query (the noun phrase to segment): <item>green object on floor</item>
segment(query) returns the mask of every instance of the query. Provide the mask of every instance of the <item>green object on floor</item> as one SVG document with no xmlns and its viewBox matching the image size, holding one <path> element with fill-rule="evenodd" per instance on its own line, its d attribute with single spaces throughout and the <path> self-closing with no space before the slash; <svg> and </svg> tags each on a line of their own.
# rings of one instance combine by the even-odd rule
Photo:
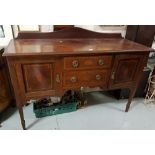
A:
<svg viewBox="0 0 155 155">
<path fill-rule="evenodd" d="M 33 103 L 33 110 L 35 114 L 36 117 L 39 118 L 47 116 L 55 115 L 65 113 L 72 112 L 77 110 L 77 105 L 78 107 L 79 102 L 73 102 L 59 105 L 55 106 L 54 105 L 47 107 L 39 109 L 36 108 L 36 105 L 34 101 Z"/>
</svg>

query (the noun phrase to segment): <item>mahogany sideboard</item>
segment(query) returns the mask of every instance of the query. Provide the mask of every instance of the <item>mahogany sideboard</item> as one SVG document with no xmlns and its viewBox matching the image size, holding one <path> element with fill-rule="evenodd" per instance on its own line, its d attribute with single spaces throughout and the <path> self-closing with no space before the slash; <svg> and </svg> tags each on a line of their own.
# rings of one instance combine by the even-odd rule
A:
<svg viewBox="0 0 155 155">
<path fill-rule="evenodd" d="M 10 104 L 12 101 L 11 89 L 10 86 L 8 74 L 7 65 L 5 60 L 3 56 L 2 58 L 2 53 L 4 52 L 4 48 L 2 48 L 2 50 L 0 46 L 0 113 L 4 111 Z"/>
<path fill-rule="evenodd" d="M 74 28 L 71 30 L 64 30 L 63 33 L 67 35 L 60 36 L 58 31 L 53 38 L 51 32 L 51 39 L 47 39 L 47 34 L 42 35 L 38 33 L 38 38 L 36 37 L 36 33 L 26 33 L 22 39 L 23 34 L 19 34 L 18 39 L 11 40 L 3 55 L 7 60 L 12 83 L 14 90 L 17 106 L 19 110 L 22 125 L 23 129 L 26 129 L 23 111 L 23 107 L 26 103 L 27 100 L 50 96 L 62 96 L 67 89 L 79 89 L 86 86 L 91 87 L 100 87 L 105 90 L 110 90 L 115 89 L 126 88 L 130 89 L 130 94 L 125 111 L 127 112 L 129 108 L 142 74 L 144 66 L 146 65 L 149 52 L 154 50 L 143 45 L 121 38 L 119 34 L 113 34 L 110 36 L 84 30 L 78 28 Z M 70 37 L 66 36 L 71 32 Z"/>
</svg>

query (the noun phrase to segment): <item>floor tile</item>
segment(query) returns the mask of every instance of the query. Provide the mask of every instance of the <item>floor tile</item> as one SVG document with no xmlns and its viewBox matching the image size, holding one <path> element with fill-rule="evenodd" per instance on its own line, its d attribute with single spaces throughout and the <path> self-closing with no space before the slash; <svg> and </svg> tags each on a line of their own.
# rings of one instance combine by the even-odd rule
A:
<svg viewBox="0 0 155 155">
<path fill-rule="evenodd" d="M 24 108 L 24 114 L 26 123 L 26 127 L 27 129 L 36 130 L 51 130 L 58 129 L 57 122 L 56 123 L 56 118 L 55 116 L 49 117 L 40 118 L 36 118 L 33 112 L 33 108 L 32 105 L 30 105 L 25 107 Z M 18 110 L 14 110 L 16 108 L 11 108 L 15 112 L 9 117 L 5 118 L 5 119 L 2 123 L 2 128 L 1 126 L 0 130 L 22 130 L 21 124 L 20 123 L 20 119 L 19 115 Z M 7 114 L 9 113 L 7 112 L 6 112 Z"/>
<path fill-rule="evenodd" d="M 90 92 L 92 93 L 87 93 L 88 105 L 85 107 L 74 112 L 57 115 L 53 116 L 45 117 L 40 119 L 36 118 L 34 114 L 32 105 L 24 107 L 24 112 L 27 128 L 30 130 L 87 130 L 107 130 L 105 129 L 111 130 L 115 129 L 130 130 L 135 130 L 139 129 L 142 130 L 146 129 L 150 129 L 155 130 L 155 124 L 154 122 L 155 118 L 155 105 L 148 105 L 144 104 L 144 99 L 140 98 L 134 98 L 128 113 L 124 112 L 127 100 L 118 100 L 107 94 L 103 92 Z M 4 112 L 2 126 L 0 130 L 20 130 L 22 129 L 18 112 L 15 108 L 10 108 Z"/>
<path fill-rule="evenodd" d="M 88 94 L 88 97 L 87 95 L 89 105 L 86 107 L 75 112 L 65 114 L 61 115 L 57 115 L 59 125 L 60 129 L 71 129 L 69 130 L 76 129 L 85 130 L 102 129 L 120 129 L 122 124 L 123 124 L 124 116 L 125 115 L 122 109 L 123 107 L 123 103 L 115 103 L 117 105 L 111 104 L 114 102 L 111 102 L 109 101 L 107 104 L 107 100 L 110 98 L 106 96 L 105 96 L 101 93 L 94 93 L 92 94 Z M 114 100 L 116 101 L 118 100 L 112 99 L 112 101 Z"/>
</svg>

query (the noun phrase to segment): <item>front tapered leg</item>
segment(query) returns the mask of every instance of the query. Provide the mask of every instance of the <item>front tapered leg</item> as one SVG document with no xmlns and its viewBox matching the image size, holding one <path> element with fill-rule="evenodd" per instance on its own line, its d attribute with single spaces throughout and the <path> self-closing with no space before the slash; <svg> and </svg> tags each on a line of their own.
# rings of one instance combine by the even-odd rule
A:
<svg viewBox="0 0 155 155">
<path fill-rule="evenodd" d="M 18 107 L 19 112 L 22 126 L 23 130 L 26 130 L 25 121 L 24 119 L 23 108 L 21 105 L 20 107 Z"/>
<path fill-rule="evenodd" d="M 130 93 L 127 105 L 126 106 L 125 112 L 128 112 L 129 108 L 130 108 L 131 102 L 133 98 L 134 97 L 136 92 L 136 88 L 130 88 Z"/>
<path fill-rule="evenodd" d="M 1 122 L 2 124 L 2 114 L 0 114 L 0 127 L 2 127 Z"/>
</svg>

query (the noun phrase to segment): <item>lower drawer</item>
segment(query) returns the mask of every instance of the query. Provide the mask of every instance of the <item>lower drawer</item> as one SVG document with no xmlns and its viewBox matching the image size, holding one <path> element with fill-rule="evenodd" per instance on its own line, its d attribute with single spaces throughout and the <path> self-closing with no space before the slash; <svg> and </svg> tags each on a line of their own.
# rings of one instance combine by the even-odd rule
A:
<svg viewBox="0 0 155 155">
<path fill-rule="evenodd" d="M 108 70 L 93 70 L 89 71 L 76 71 L 68 72 L 64 72 L 63 79 L 63 87 L 68 88 L 75 88 L 84 86 L 85 87 L 87 86 L 92 87 L 90 86 L 95 87 L 99 86 L 103 87 L 106 87 L 107 85 L 108 74 Z"/>
</svg>

